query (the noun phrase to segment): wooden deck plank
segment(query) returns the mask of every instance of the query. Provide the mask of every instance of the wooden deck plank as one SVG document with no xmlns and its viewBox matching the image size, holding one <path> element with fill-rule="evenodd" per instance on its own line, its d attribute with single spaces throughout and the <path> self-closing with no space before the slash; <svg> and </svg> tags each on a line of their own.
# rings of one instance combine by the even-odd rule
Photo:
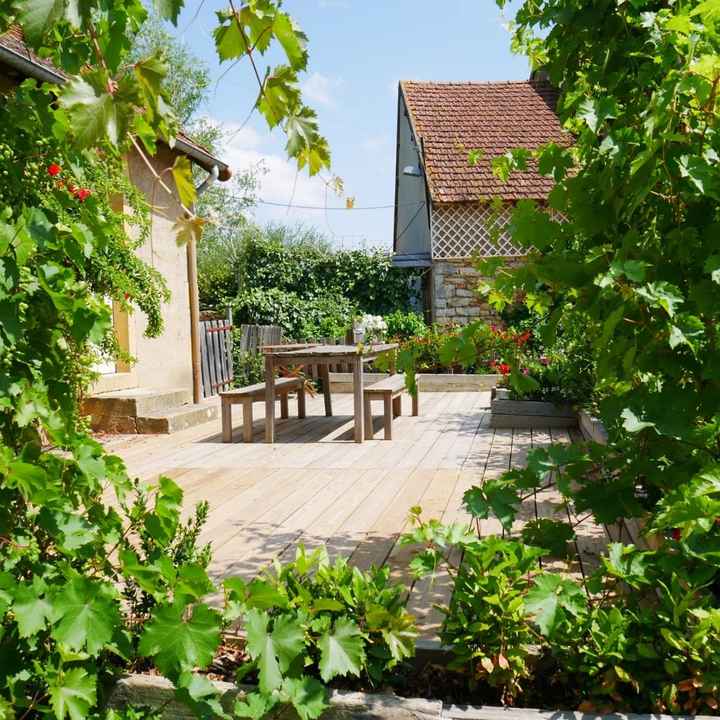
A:
<svg viewBox="0 0 720 720">
<path fill-rule="evenodd" d="M 211 509 L 199 541 L 212 543 L 214 550 L 213 575 L 218 578 L 228 574 L 254 575 L 272 559 L 291 560 L 300 542 L 310 548 L 325 546 L 331 558 L 343 554 L 361 568 L 388 563 L 395 578 L 411 585 L 409 608 L 416 613 L 422 638 L 437 639 L 443 615 L 433 606 L 448 604 L 452 587 L 447 573 L 439 572 L 438 577 L 413 583 L 408 570 L 413 548 L 398 545 L 399 535 L 407 529 L 408 513 L 413 504 L 423 506 L 425 517 L 435 516 L 445 522 L 470 522 L 461 500 L 466 490 L 525 462 L 530 446 L 553 440 L 550 433 L 490 429 L 489 393 L 422 393 L 419 418 L 411 415 L 411 398 L 403 395 L 403 414 L 393 422 L 393 441 L 383 441 L 381 431 L 374 440 L 359 444 L 353 442 L 353 403 L 351 394 L 336 394 L 333 399 L 335 416 L 325 417 L 323 396 L 308 398 L 308 417 L 302 421 L 294 417 L 277 422 L 275 445 L 261 443 L 264 430 L 264 404 L 255 405 L 255 443 L 241 443 L 240 413 L 235 417 L 236 443 L 222 444 L 218 420 L 168 436 L 134 436 L 108 440 L 108 447 L 124 459 L 131 473 L 153 483 L 162 473 L 170 476 L 183 488 L 186 518 L 198 501 L 207 500 Z M 498 522 L 493 519 L 482 523 L 482 535 L 502 532 Z M 590 523 L 589 533 L 597 543 L 597 528 Z M 539 504 L 557 500 L 555 495 L 539 498 Z M 523 506 L 521 520 L 530 515 Z"/>
</svg>

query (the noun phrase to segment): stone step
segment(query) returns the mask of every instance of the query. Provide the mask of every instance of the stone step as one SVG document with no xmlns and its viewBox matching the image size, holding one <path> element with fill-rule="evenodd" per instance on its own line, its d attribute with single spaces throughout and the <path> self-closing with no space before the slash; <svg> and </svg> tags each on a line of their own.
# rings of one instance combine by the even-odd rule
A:
<svg viewBox="0 0 720 720">
<path fill-rule="evenodd" d="M 169 434 L 218 419 L 220 409 L 219 404 L 199 403 L 178 406 L 149 416 L 136 418 L 136 432 L 140 434 Z"/>
<path fill-rule="evenodd" d="M 94 423 L 96 417 L 111 418 L 118 418 L 117 423 L 124 423 L 119 418 L 129 419 L 157 415 L 171 408 L 175 408 L 192 402 L 192 389 L 178 388 L 162 390 L 135 388 L 137 389 L 113 391 L 92 396 L 84 399 L 82 409 L 84 414 L 93 416 Z"/>
</svg>

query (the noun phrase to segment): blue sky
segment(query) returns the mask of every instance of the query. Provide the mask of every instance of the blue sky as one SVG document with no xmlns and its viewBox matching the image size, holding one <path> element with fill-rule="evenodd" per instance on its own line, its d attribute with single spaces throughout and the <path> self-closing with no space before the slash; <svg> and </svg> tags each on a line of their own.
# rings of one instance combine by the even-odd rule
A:
<svg viewBox="0 0 720 720">
<path fill-rule="evenodd" d="M 355 198 L 356 207 L 390 205 L 394 199 L 395 137 L 398 81 L 402 79 L 451 81 L 525 79 L 529 71 L 526 58 L 511 55 L 505 21 L 493 0 L 446 0 L 440 3 L 423 0 L 286 0 L 285 7 L 309 36 L 310 64 L 302 83 L 306 100 L 318 113 L 321 130 L 329 142 L 333 159 L 332 173 L 343 179 L 346 194 Z M 225 3 L 205 1 L 196 17 L 198 2 L 189 2 L 179 21 L 176 33 L 210 66 L 214 82 L 210 99 L 202 112 L 224 123 L 233 135 L 223 156 L 238 170 L 261 166 L 259 198 L 287 205 L 294 194 L 294 205 L 325 206 L 343 207 L 345 201 L 328 190 L 323 179 L 298 175 L 283 153 L 284 137 L 280 131 L 271 132 L 257 113 L 243 126 L 258 90 L 249 64 L 245 61 L 225 72 L 230 65 L 217 63 L 211 33 L 216 24 L 214 11 Z M 314 225 L 339 247 L 392 247 L 392 210 L 319 211 L 259 205 L 253 213 L 258 220 Z M 260 59 L 263 66 L 273 61 Z"/>
</svg>

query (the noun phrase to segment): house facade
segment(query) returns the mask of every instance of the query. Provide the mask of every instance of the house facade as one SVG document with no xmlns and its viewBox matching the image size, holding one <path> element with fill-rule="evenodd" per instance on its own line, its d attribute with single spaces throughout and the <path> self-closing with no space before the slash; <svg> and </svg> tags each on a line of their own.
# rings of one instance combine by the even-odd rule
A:
<svg viewBox="0 0 720 720">
<path fill-rule="evenodd" d="M 198 337 L 199 320 L 195 252 L 193 243 L 179 247 L 173 225 L 184 214 L 171 174 L 164 171 L 173 164 L 178 155 L 184 155 L 214 179 L 227 180 L 232 176 L 229 166 L 184 135 L 179 135 L 173 148 L 159 143 L 155 156 L 147 159 L 173 193 L 171 197 L 157 190 L 155 178 L 145 159 L 133 150 L 126 157 L 127 172 L 134 185 L 139 188 L 148 200 L 152 215 L 150 238 L 137 251 L 139 256 L 163 275 L 171 294 L 170 301 L 163 306 L 164 331 L 160 337 L 150 338 L 145 335 L 146 321 L 141 313 L 127 314 L 117 303 L 113 304 L 113 324 L 120 346 L 136 360 L 131 364 L 116 362 L 104 363 L 96 369 L 101 374 L 90 393 L 99 400 L 90 403 L 95 421 L 95 409 L 112 408 L 133 402 L 133 396 L 142 397 L 147 406 L 151 397 L 171 413 L 180 414 L 201 400 L 200 381 L 200 353 Z M 11 92 L 18 83 L 32 77 L 40 82 L 64 83 L 67 77 L 48 61 L 35 55 L 24 43 L 21 29 L 15 27 L 0 37 L 0 92 Z M 135 432 L 139 426 L 133 416 L 108 417 L 99 427 L 125 432 Z"/>
<path fill-rule="evenodd" d="M 558 94 L 545 79 L 532 79 L 518 82 L 459 83 L 402 81 L 399 85 L 397 131 L 396 182 L 393 261 L 396 266 L 424 268 L 424 300 L 426 314 L 431 321 L 464 324 L 476 319 L 493 317 L 493 312 L 475 292 L 480 278 L 474 267 L 474 258 L 501 257 L 518 262 L 523 254 L 513 246 L 506 229 L 515 203 L 522 198 L 545 202 L 553 184 L 551 179 L 541 176 L 531 160 L 526 171 L 513 173 L 505 183 L 492 173 L 492 160 L 515 148 L 535 149 L 548 142 L 568 145 L 572 139 L 562 128 L 554 110 Z M 473 165 L 468 158 L 472 150 L 478 157 Z"/>
</svg>

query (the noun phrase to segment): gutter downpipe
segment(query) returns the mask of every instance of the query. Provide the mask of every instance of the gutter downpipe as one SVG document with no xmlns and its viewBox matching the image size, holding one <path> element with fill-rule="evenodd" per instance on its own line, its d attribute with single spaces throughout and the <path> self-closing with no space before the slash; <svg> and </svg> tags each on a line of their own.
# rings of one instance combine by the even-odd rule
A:
<svg viewBox="0 0 720 720">
<path fill-rule="evenodd" d="M 201 373 L 200 328 L 199 296 L 197 270 L 197 256 L 195 240 L 191 237 L 186 246 L 187 271 L 188 283 L 190 319 L 191 358 L 193 389 L 193 403 L 198 404 L 203 400 Z M 196 193 L 198 197 L 217 181 L 220 171 L 218 165 L 213 165 L 206 179 L 196 187 Z"/>
</svg>

